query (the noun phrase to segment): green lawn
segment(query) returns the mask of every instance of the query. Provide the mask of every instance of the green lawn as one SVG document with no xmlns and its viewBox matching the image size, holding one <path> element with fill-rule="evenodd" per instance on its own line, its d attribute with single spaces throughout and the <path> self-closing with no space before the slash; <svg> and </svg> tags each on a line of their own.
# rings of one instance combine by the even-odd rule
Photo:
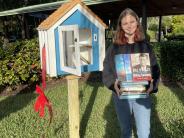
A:
<svg viewBox="0 0 184 138">
<path fill-rule="evenodd" d="M 34 103 L 36 99 L 37 95 L 33 93 L 21 94 L 15 96 L 3 97 L 0 98 L 0 137 L 5 138 L 39 138 L 43 136 L 43 135 L 47 138 L 69 138 L 68 129 L 68 119 L 67 96 L 67 89 L 65 84 L 60 84 L 62 85 L 54 86 L 53 88 L 46 91 L 46 94 L 52 103 L 53 105 L 54 118 L 52 123 L 50 127 L 48 125 L 48 113 L 44 119 L 40 119 L 37 113 L 34 112 L 33 107 Z M 85 83 L 81 82 L 80 85 L 80 134 L 81 138 L 118 138 L 120 135 L 119 128 L 110 92 L 100 83 Z M 184 138 L 184 91 L 176 86 L 172 86 L 168 87 L 160 83 L 159 92 L 156 96 L 152 96 L 153 100 L 152 121 L 151 120 L 152 134 L 153 138 Z"/>
</svg>

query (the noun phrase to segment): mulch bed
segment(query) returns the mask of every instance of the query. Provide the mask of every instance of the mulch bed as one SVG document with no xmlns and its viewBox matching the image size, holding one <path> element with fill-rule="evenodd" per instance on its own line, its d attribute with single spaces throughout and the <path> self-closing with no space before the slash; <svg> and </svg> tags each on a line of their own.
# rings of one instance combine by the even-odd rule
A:
<svg viewBox="0 0 184 138">
<path fill-rule="evenodd" d="M 19 94 L 25 93 L 34 92 L 34 91 L 36 87 L 36 83 L 31 84 L 23 84 L 15 86 L 0 87 L 0 96 L 13 96 Z M 101 72 L 93 72 L 89 73 L 86 73 L 82 74 L 81 78 L 79 79 L 79 83 L 82 82 L 101 82 L 102 74 Z M 48 90 L 49 89 L 56 86 L 60 84 L 66 83 L 66 81 L 65 77 L 60 77 L 56 78 L 47 78 L 46 86 Z M 37 84 L 40 85 L 38 84 L 42 85 L 41 84 L 39 81 Z"/>
<path fill-rule="evenodd" d="M 36 85 L 36 83 L 33 84 L 23 84 L 15 86 L 0 87 L 0 96 L 11 96 L 24 93 L 34 92 Z M 90 73 L 83 73 L 79 80 L 79 84 L 81 82 L 102 82 L 102 72 L 92 72 Z M 62 84 L 66 83 L 66 81 L 65 77 L 60 77 L 56 78 L 47 78 L 46 86 L 48 90 L 49 89 L 56 86 L 60 84 Z M 167 86 L 178 87 L 182 88 L 184 91 L 184 83 L 180 82 L 174 82 L 166 78 L 162 77 L 161 82 L 161 83 Z M 39 82 L 37 83 L 38 85 L 39 83 Z"/>
</svg>

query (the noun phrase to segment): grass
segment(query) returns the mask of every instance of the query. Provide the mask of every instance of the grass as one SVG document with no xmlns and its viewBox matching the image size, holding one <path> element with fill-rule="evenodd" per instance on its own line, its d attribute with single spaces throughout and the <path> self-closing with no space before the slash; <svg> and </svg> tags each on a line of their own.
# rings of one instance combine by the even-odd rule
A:
<svg viewBox="0 0 184 138">
<path fill-rule="evenodd" d="M 42 137 L 51 138 L 69 138 L 68 118 L 67 95 L 67 88 L 65 84 L 61 84 L 63 85 L 58 85 L 46 91 L 46 94 L 52 103 L 54 112 L 54 118 L 52 124 L 48 126 L 49 118 L 47 110 L 46 115 L 44 119 L 40 119 L 37 113 L 34 112 L 33 107 L 34 103 L 36 99 L 37 95 L 33 93 L 21 94 L 15 96 L 3 97 L 0 98 L 0 137 L 5 138 L 38 138 Z M 118 138 L 120 134 L 118 123 L 116 116 L 112 99 L 110 92 L 100 83 L 96 82 L 97 83 L 80 83 L 79 97 L 80 99 L 80 138 Z M 184 138 L 184 91 L 176 86 L 166 86 L 160 83 L 159 89 L 159 93 L 152 96 L 153 101 L 153 105 L 151 125 L 152 129 L 151 130 L 153 138 Z"/>
</svg>

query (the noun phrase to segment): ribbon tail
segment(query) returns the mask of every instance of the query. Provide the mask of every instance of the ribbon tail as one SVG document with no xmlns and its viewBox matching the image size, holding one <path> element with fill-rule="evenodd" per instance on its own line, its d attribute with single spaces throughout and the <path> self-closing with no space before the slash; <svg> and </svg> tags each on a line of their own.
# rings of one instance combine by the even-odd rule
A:
<svg viewBox="0 0 184 138">
<path fill-rule="evenodd" d="M 47 105 L 48 109 L 50 118 L 49 119 L 49 126 L 51 124 L 53 116 L 53 112 L 51 103 L 49 101 Z"/>
<path fill-rule="evenodd" d="M 42 117 L 44 117 L 45 113 L 45 105 L 48 109 L 50 118 L 49 121 L 49 125 L 51 124 L 53 116 L 53 113 L 52 106 L 47 97 L 45 96 L 44 91 L 46 87 L 46 52 L 45 43 L 42 49 L 42 90 L 37 84 L 36 87 L 36 93 L 39 94 L 39 95 L 36 101 L 34 106 L 34 110 L 37 112 L 39 112 L 39 116 Z"/>
</svg>

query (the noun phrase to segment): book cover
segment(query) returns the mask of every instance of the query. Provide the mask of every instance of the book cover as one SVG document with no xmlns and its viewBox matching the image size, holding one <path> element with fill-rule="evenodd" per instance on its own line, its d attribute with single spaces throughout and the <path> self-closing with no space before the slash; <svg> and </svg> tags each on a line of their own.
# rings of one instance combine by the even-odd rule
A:
<svg viewBox="0 0 184 138">
<path fill-rule="evenodd" d="M 123 81 L 127 81 L 125 82 L 132 81 L 132 74 L 131 61 L 130 54 L 118 54 L 120 55 L 116 55 L 115 58 L 116 73 L 117 73 L 118 80 Z"/>
<path fill-rule="evenodd" d="M 134 54 L 131 54 L 131 58 L 132 59 L 131 61 L 132 65 L 133 79 L 132 77 L 133 81 L 148 80 L 148 81 L 151 80 L 151 73 L 150 64 L 149 53 L 138 53 Z"/>
<path fill-rule="evenodd" d="M 150 64 L 149 53 L 137 53 L 133 54 L 119 54 L 115 56 L 115 65 L 116 69 L 117 77 L 120 82 L 120 89 L 122 92 L 120 98 L 127 98 L 136 97 L 140 97 L 142 98 L 147 96 L 146 92 L 146 85 L 150 84 L 148 82 L 150 79 L 151 81 L 151 73 Z"/>
</svg>

